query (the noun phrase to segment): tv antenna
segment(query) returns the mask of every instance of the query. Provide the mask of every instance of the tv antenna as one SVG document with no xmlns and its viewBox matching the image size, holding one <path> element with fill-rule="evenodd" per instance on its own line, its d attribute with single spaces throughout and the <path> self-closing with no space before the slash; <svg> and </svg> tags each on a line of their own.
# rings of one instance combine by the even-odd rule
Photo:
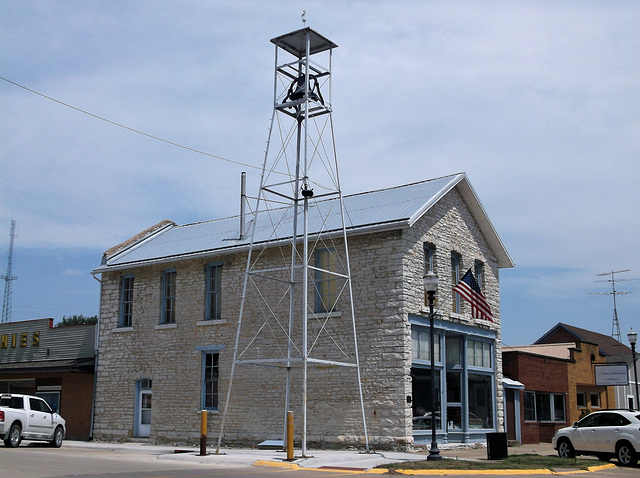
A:
<svg viewBox="0 0 640 478">
<path fill-rule="evenodd" d="M 2 311 L 2 315 L 0 323 L 7 323 L 11 322 L 12 310 L 12 282 L 18 278 L 12 275 L 13 265 L 13 258 L 14 238 L 16 237 L 15 230 L 16 221 L 12 219 L 11 221 L 10 238 L 6 275 L 0 276 L 1 279 L 5 280 L 5 287 Z"/>
<path fill-rule="evenodd" d="M 611 277 L 608 279 L 596 280 L 596 282 L 609 282 L 612 286 L 612 292 L 590 293 L 590 295 L 613 295 L 613 319 L 611 336 L 621 343 L 621 336 L 616 303 L 616 296 L 619 295 L 629 294 L 629 291 L 617 291 L 615 286 L 616 282 L 624 282 L 638 279 L 616 279 L 616 275 L 631 271 L 628 269 L 625 270 L 613 271 L 597 274 L 596 275 L 600 277 L 609 276 Z"/>
</svg>

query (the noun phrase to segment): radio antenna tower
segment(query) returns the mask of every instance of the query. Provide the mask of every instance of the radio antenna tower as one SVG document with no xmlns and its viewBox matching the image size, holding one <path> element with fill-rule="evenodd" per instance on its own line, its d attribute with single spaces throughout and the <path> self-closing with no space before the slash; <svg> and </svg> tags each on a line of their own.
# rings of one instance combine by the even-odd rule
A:
<svg viewBox="0 0 640 478">
<path fill-rule="evenodd" d="M 596 282 L 609 282 L 612 286 L 612 292 L 596 293 L 591 293 L 590 295 L 613 295 L 613 319 L 611 336 L 619 342 L 621 343 L 621 336 L 616 303 L 616 296 L 619 295 L 629 294 L 629 291 L 617 291 L 615 286 L 616 282 L 622 282 L 632 280 L 638 280 L 636 279 L 616 279 L 615 275 L 631 271 L 627 268 L 626 270 L 614 271 L 598 274 L 599 277 L 610 276 L 610 279 L 597 280 Z"/>
<path fill-rule="evenodd" d="M 12 282 L 18 278 L 12 275 L 13 265 L 13 255 L 15 232 L 15 220 L 11 220 L 10 239 L 6 275 L 0 276 L 1 279 L 5 280 L 4 300 L 3 301 L 2 315 L 0 323 L 9 323 L 12 319 Z"/>
<path fill-rule="evenodd" d="M 247 231 L 250 242 L 229 382 L 218 438 L 218 451 L 231 398 L 233 379 L 238 365 L 260 366 L 261 380 L 274 386 L 281 381 L 283 389 L 273 391 L 273 397 L 282 397 L 282 427 L 275 432 L 285 437 L 287 411 L 297 409 L 303 418 L 295 435 L 301 436 L 302 456 L 306 454 L 308 426 L 317 427 L 314 435 L 332 433 L 322 426 L 341 413 L 353 424 L 362 420 L 363 432 L 359 439 L 369 452 L 356 335 L 356 326 L 344 211 L 333 132 L 331 94 L 331 54 L 337 45 L 308 27 L 272 39 L 275 49 L 275 65 L 273 110 L 255 209 Z M 347 391 L 354 406 L 330 411 L 312 398 L 332 386 L 333 381 L 354 385 Z M 316 409 L 309 422 L 307 417 L 308 402 Z M 238 402 L 251 399 L 239 395 Z"/>
</svg>

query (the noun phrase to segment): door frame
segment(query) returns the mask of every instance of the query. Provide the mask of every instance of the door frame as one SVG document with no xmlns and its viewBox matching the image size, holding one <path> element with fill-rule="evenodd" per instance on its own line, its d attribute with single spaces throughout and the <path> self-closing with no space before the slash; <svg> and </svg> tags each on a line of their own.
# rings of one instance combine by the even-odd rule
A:
<svg viewBox="0 0 640 478">
<path fill-rule="evenodd" d="M 142 397 L 147 394 L 152 396 L 152 380 L 148 379 L 140 379 L 136 381 L 135 410 L 134 436 L 142 438 L 150 437 L 150 430 L 151 424 L 147 425 L 142 424 L 143 409 L 142 408 Z"/>
</svg>

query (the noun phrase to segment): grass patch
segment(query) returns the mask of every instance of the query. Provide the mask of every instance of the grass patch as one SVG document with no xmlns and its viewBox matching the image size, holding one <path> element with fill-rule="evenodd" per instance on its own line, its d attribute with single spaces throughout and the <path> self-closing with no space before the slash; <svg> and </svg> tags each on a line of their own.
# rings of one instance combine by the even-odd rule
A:
<svg viewBox="0 0 640 478">
<path fill-rule="evenodd" d="M 582 459 L 564 459 L 559 457 L 549 456 L 543 456 L 532 454 L 523 454 L 510 456 L 503 460 L 492 460 L 472 461 L 445 459 L 438 461 L 415 461 L 391 464 L 380 467 L 392 470 L 404 469 L 408 470 L 433 469 L 468 470 L 509 469 L 519 470 L 540 469 L 552 469 L 552 470 L 565 468 L 587 470 L 589 466 L 600 464 L 594 460 Z"/>
</svg>

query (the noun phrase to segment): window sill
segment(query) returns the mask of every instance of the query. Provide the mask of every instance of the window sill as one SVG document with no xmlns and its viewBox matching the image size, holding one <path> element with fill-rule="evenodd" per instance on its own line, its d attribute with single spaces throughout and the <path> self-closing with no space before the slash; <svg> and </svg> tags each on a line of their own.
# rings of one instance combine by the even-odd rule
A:
<svg viewBox="0 0 640 478">
<path fill-rule="evenodd" d="M 177 324 L 175 323 L 169 323 L 167 324 L 161 324 L 155 325 L 154 329 L 157 330 L 172 329 L 177 328 Z"/>
<path fill-rule="evenodd" d="M 199 321 L 195 324 L 198 326 L 220 325 L 227 323 L 227 319 L 212 319 L 214 320 L 209 320 Z"/>
<path fill-rule="evenodd" d="M 318 318 L 339 317 L 343 316 L 341 311 L 334 311 L 332 312 L 318 312 L 312 313 L 313 317 Z"/>
<path fill-rule="evenodd" d="M 134 330 L 133 327 L 116 327 L 118 328 L 114 328 L 113 331 L 115 333 L 122 333 L 131 332 Z"/>
</svg>

